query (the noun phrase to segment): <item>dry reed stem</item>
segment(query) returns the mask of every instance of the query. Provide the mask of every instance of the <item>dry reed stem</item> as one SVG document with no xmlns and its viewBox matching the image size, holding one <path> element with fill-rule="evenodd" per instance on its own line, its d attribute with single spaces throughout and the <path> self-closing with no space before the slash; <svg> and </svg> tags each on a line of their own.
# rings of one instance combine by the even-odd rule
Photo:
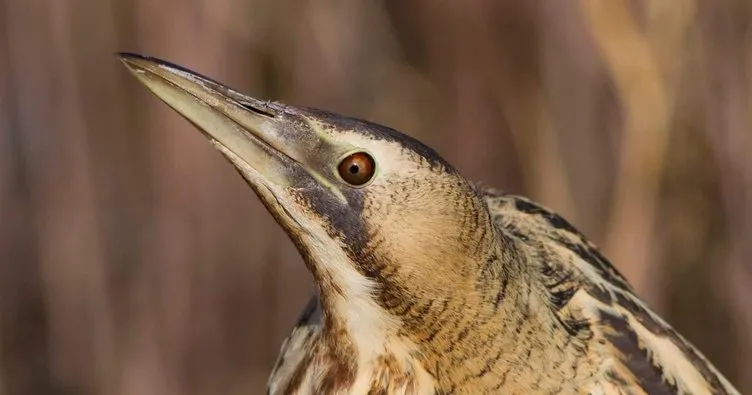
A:
<svg viewBox="0 0 752 395">
<path fill-rule="evenodd" d="M 672 110 L 669 106 L 669 94 L 661 74 L 660 66 L 646 37 L 636 23 L 625 1 L 617 0 L 605 2 L 594 0 L 580 0 L 581 8 L 617 89 L 624 115 L 624 120 L 612 209 L 609 219 L 605 249 L 639 291 L 653 302 L 657 302 L 657 295 L 652 295 L 649 278 L 657 267 L 650 259 L 660 180 L 669 133 L 669 124 Z"/>
</svg>

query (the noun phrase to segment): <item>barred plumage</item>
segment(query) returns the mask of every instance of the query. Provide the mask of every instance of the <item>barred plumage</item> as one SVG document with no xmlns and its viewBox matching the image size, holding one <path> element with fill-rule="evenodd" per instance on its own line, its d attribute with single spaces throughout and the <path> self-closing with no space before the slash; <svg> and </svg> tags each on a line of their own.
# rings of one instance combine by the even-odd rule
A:
<svg viewBox="0 0 752 395">
<path fill-rule="evenodd" d="M 627 282 L 594 245 L 564 219 L 534 202 L 470 183 L 430 148 L 396 131 L 383 126 L 330 113 L 256 100 L 183 68 L 159 60 L 124 54 L 121 59 L 148 88 L 201 129 L 241 174 L 297 246 L 315 280 L 317 291 L 285 343 L 269 380 L 268 394 L 524 394 L 528 393 L 651 394 L 735 394 L 739 393 L 697 350 L 644 304 Z"/>
</svg>

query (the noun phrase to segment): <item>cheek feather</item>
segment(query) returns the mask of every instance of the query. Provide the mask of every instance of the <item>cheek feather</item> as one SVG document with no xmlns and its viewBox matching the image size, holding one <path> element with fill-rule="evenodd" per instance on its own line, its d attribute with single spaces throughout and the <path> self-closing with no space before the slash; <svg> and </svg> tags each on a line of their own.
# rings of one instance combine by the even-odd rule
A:
<svg viewBox="0 0 752 395">
<path fill-rule="evenodd" d="M 368 251 L 382 261 L 383 275 L 400 275 L 395 280 L 407 281 L 418 280 L 437 290 L 470 281 L 472 274 L 477 265 L 473 263 L 475 257 L 468 253 L 468 242 L 473 238 L 483 239 L 483 234 L 466 230 L 470 222 L 479 230 L 477 217 L 471 207 L 472 199 L 460 199 L 446 192 L 453 190 L 445 184 L 455 186 L 453 179 L 426 178 L 424 172 L 423 179 L 408 176 L 400 179 L 399 184 L 377 185 L 366 195 L 363 213 L 363 222 L 368 224 Z"/>
</svg>

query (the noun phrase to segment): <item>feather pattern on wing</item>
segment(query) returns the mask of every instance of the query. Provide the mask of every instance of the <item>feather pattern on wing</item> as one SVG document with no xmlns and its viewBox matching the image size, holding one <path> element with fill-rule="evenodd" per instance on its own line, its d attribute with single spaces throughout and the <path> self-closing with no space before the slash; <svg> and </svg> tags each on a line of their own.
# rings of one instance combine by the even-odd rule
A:
<svg viewBox="0 0 752 395">
<path fill-rule="evenodd" d="M 635 387 L 642 393 L 655 394 L 738 394 L 736 390 L 706 359 L 701 353 L 636 296 L 632 288 L 614 266 L 599 252 L 598 248 L 564 219 L 546 208 L 523 197 L 501 193 L 488 188 L 486 192 L 487 201 L 496 223 L 515 237 L 538 248 L 547 259 L 532 260 L 540 265 L 539 270 L 551 297 L 551 303 L 559 318 L 568 328 L 576 328 L 585 320 L 593 332 L 592 342 L 601 345 L 600 352 L 611 361 L 602 376 L 603 393 L 608 388 Z"/>
</svg>

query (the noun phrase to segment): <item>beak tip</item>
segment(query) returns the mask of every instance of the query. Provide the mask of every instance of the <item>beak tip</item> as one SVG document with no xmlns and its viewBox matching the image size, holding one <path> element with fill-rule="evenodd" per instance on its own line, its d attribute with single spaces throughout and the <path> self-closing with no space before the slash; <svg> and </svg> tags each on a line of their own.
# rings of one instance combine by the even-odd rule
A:
<svg viewBox="0 0 752 395">
<path fill-rule="evenodd" d="M 124 64 L 129 70 L 134 71 L 138 69 L 142 69 L 144 61 L 148 62 L 149 58 L 145 56 L 139 54 L 127 52 L 119 52 L 114 54 L 116 58 Z"/>
<path fill-rule="evenodd" d="M 190 76 L 195 79 L 211 82 L 218 85 L 222 85 L 215 81 L 198 73 L 173 63 L 156 57 L 130 52 L 118 52 L 114 54 L 116 58 L 122 62 L 127 68 L 133 72 L 140 72 L 149 71 L 160 75 L 173 74 L 182 74 L 185 76 Z"/>
</svg>

